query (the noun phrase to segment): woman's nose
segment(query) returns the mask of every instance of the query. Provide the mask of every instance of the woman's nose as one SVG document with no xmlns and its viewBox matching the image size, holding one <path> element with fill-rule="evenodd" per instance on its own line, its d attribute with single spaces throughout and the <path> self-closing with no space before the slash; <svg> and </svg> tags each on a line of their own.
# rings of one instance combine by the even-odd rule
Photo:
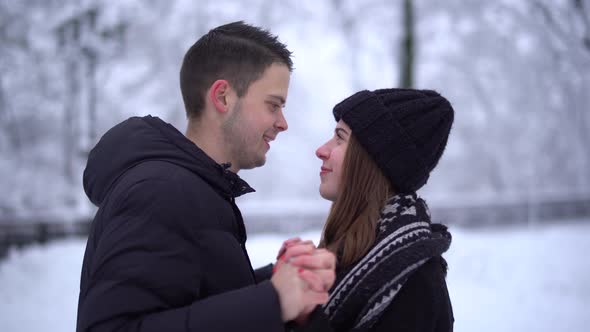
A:
<svg viewBox="0 0 590 332">
<path fill-rule="evenodd" d="M 327 148 L 327 144 L 323 144 L 323 145 L 319 147 L 316 151 L 316 155 L 319 159 L 324 160 L 328 159 L 329 155 L 329 149 Z"/>
</svg>

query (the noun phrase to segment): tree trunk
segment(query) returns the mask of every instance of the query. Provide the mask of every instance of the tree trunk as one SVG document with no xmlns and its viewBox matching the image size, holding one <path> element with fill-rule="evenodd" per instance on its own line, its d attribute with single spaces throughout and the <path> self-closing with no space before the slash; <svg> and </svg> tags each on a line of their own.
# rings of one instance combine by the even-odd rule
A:
<svg viewBox="0 0 590 332">
<path fill-rule="evenodd" d="M 97 115 L 96 111 L 97 101 L 96 72 L 97 58 L 94 53 L 89 53 L 87 60 L 87 64 L 88 72 L 87 70 L 88 88 L 88 124 L 88 152 L 96 144 L 97 140 Z"/>
<path fill-rule="evenodd" d="M 404 0 L 403 5 L 402 34 L 403 32 L 401 43 L 401 54 L 400 58 L 401 62 L 400 75 L 400 87 L 407 88 L 412 88 L 414 84 L 414 58 L 415 52 L 414 45 L 415 47 L 414 26 L 414 11 L 413 0 Z"/>
<path fill-rule="evenodd" d="M 76 59 L 70 55 L 66 65 L 66 74 L 68 86 L 67 91 L 67 98 L 64 111 L 64 129 L 63 133 L 64 143 L 64 175 L 69 184 L 75 184 L 75 169 L 74 165 L 76 152 L 77 132 L 78 121 L 76 116 L 79 96 L 79 86 L 78 63 Z"/>
</svg>

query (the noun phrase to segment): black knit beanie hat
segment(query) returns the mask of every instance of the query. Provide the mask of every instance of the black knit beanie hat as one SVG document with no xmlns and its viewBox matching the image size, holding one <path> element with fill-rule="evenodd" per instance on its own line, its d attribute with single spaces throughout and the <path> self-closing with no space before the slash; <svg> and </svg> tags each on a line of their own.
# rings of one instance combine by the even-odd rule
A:
<svg viewBox="0 0 590 332">
<path fill-rule="evenodd" d="M 374 159 L 379 167 L 389 179 L 397 193 L 408 193 L 417 191 L 427 182 L 430 173 L 436 166 L 445 148 L 454 118 L 454 111 L 449 101 L 436 92 L 429 90 L 399 89 L 383 89 L 372 91 L 364 90 L 356 93 L 341 102 L 334 107 L 333 112 L 336 121 L 343 120 L 351 129 L 352 133 Z"/>
</svg>

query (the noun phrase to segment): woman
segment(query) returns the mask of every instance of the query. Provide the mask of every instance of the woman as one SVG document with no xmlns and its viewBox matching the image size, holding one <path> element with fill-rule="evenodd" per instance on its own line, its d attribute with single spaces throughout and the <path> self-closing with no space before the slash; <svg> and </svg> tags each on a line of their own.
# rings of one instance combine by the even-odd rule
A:
<svg viewBox="0 0 590 332">
<path fill-rule="evenodd" d="M 452 331 L 454 318 L 445 280 L 447 263 L 440 255 L 450 247 L 451 237 L 443 225 L 431 223 L 427 205 L 416 193 L 425 183 L 444 151 L 455 113 L 449 102 L 433 90 L 383 89 L 374 91 L 360 91 L 336 105 L 333 112 L 337 123 L 333 137 L 316 151 L 316 156 L 322 160 L 320 192 L 322 197 L 333 202 L 322 236 L 321 245 L 337 255 L 336 281 L 331 289 L 329 302 L 313 313 L 307 329 L 343 331 Z"/>
</svg>

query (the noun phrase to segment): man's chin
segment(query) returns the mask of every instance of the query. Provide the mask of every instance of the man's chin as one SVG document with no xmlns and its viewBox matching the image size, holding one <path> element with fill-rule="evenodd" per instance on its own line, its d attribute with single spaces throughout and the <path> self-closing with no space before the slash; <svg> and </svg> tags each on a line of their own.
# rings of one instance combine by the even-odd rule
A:
<svg viewBox="0 0 590 332">
<path fill-rule="evenodd" d="M 258 160 L 254 167 L 254 168 L 264 166 L 266 162 L 266 156 L 264 156 L 259 160 Z"/>
<path fill-rule="evenodd" d="M 239 168 L 241 169 L 252 169 L 260 167 L 266 164 L 266 159 L 265 155 L 264 157 L 253 161 L 245 165 L 241 165 L 243 166 Z"/>
</svg>

